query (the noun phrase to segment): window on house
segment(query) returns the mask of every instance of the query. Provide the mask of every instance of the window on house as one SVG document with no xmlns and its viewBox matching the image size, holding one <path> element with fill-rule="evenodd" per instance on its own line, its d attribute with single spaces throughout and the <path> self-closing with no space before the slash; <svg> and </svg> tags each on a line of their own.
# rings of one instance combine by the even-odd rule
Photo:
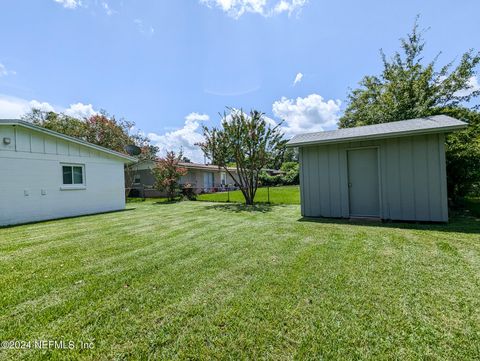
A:
<svg viewBox="0 0 480 361">
<path fill-rule="evenodd" d="M 73 185 L 85 185 L 84 172 L 84 166 L 82 165 L 62 165 L 63 185 L 68 185 L 66 186 Z"/>
<path fill-rule="evenodd" d="M 223 186 L 226 185 L 226 174 L 225 172 L 221 172 L 221 183 Z"/>
<path fill-rule="evenodd" d="M 134 180 L 134 184 L 139 184 L 141 183 L 141 179 L 140 175 L 135 175 Z"/>
</svg>

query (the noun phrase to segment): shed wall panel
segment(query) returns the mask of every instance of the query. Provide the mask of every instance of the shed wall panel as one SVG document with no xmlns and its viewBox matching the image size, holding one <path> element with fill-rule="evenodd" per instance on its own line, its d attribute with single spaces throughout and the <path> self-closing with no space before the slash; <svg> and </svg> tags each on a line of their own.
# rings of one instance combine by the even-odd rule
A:
<svg viewBox="0 0 480 361">
<path fill-rule="evenodd" d="M 341 214 L 340 217 L 345 217 L 345 218 L 349 217 L 349 204 L 348 183 L 348 174 L 347 167 L 342 166 L 342 164 L 347 164 L 347 152 L 339 150 L 339 159 L 340 189 Z"/>
<path fill-rule="evenodd" d="M 427 138 L 427 142 L 426 145 L 428 149 L 427 152 L 428 156 L 427 161 L 427 180 L 438 178 L 440 169 L 437 165 L 440 161 L 438 140 L 438 136 L 436 137 L 431 136 Z M 430 217 L 435 218 L 442 218 L 442 206 L 441 197 L 435 197 L 434 194 L 442 194 L 441 189 L 441 182 L 428 182 L 429 192 L 429 211 Z"/>
<path fill-rule="evenodd" d="M 328 155 L 324 147 L 317 147 L 318 151 L 318 159 L 320 178 L 318 183 L 318 190 L 321 196 L 320 213 L 321 217 L 325 214 L 331 214 L 331 206 L 330 208 L 331 200 L 330 184 L 329 175 L 329 162 Z"/>
<path fill-rule="evenodd" d="M 438 178 L 441 184 L 440 189 L 442 195 L 440 198 L 441 205 L 440 209 L 441 209 L 442 218 L 446 221 L 448 221 L 448 207 L 447 184 L 446 166 L 445 151 L 445 134 L 438 134 L 438 153 L 440 158 L 439 165 L 439 174 Z"/>
<path fill-rule="evenodd" d="M 401 201 L 402 197 L 402 190 L 400 176 L 400 166 L 399 168 L 400 156 L 399 143 L 398 139 L 395 139 L 390 142 L 389 146 L 385 146 L 385 141 L 382 146 L 384 158 L 385 176 L 382 180 L 382 184 L 384 191 L 383 216 L 387 219 L 402 219 L 403 210 Z"/>
<path fill-rule="evenodd" d="M 300 187 L 300 193 L 301 211 L 301 215 L 304 216 L 306 215 L 305 210 L 306 199 L 304 194 L 306 187 Z M 304 169 L 301 165 L 299 168 L 299 180 L 300 184 L 304 184 Z M 299 160 L 300 164 L 303 164 L 304 160 L 304 155 L 305 149 L 300 147 L 299 152 Z"/>
<path fill-rule="evenodd" d="M 331 217 L 342 217 L 341 206 L 341 198 L 340 183 L 341 185 L 340 176 L 340 164 L 339 149 L 338 145 L 335 144 L 328 146 L 329 179 L 330 189 L 330 199 Z"/>
<path fill-rule="evenodd" d="M 309 160 L 310 168 L 309 173 L 310 171 L 309 179 L 311 192 L 310 196 L 312 197 L 312 201 L 310 203 L 310 213 L 316 216 L 320 216 L 321 211 L 320 202 L 320 194 L 318 184 L 318 178 L 315 176 L 318 172 L 317 164 L 318 166 L 318 152 L 310 152 L 308 156 Z"/>
<path fill-rule="evenodd" d="M 440 134 L 425 135 L 366 141 L 314 146 L 306 146 L 301 148 L 301 179 L 302 215 L 309 217 L 349 217 L 347 150 L 365 147 L 378 147 L 379 160 L 380 198 L 381 217 L 385 219 L 429 221 L 448 221 L 444 143 L 444 135 Z"/>
<path fill-rule="evenodd" d="M 401 199 L 400 199 L 402 210 L 402 219 L 415 219 L 415 211 L 414 207 L 415 203 L 415 198 L 414 189 L 412 186 L 414 183 L 414 177 L 413 160 L 414 158 L 412 146 L 412 140 L 409 136 L 408 138 L 401 138 L 399 142 L 400 159 L 399 163 L 401 190 Z"/>
<path fill-rule="evenodd" d="M 316 178 L 315 180 L 314 164 L 312 160 L 314 152 L 309 152 L 304 153 L 304 157 L 306 165 L 304 178 L 307 185 L 309 202 L 306 203 L 306 212 L 314 217 L 317 216 L 317 212 L 315 212 L 315 197 L 314 197 L 316 190 L 315 184 Z"/>
<path fill-rule="evenodd" d="M 414 207 L 415 211 L 415 220 L 425 221 L 430 219 L 429 204 L 428 174 L 428 157 L 427 136 L 419 136 L 412 139 L 413 145 L 413 155 L 414 153 L 413 162 L 414 186 L 412 187 L 414 191 L 415 199 Z"/>
</svg>

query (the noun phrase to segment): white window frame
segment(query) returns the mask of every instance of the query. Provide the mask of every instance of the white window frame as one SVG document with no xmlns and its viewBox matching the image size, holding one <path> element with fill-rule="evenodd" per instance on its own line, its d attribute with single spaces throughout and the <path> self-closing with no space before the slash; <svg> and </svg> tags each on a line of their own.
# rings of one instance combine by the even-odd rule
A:
<svg viewBox="0 0 480 361">
<path fill-rule="evenodd" d="M 227 176 L 226 172 L 220 172 L 220 183 L 222 186 L 226 186 L 227 182 Z"/>
<path fill-rule="evenodd" d="M 86 189 L 86 175 L 85 164 L 73 163 L 60 163 L 60 182 L 61 186 L 60 189 L 63 190 L 82 190 Z M 84 181 L 80 184 L 64 184 L 63 181 L 63 168 L 65 167 L 72 167 L 72 182 L 74 181 L 73 178 L 73 167 L 81 167 L 82 169 L 82 181 Z"/>
</svg>

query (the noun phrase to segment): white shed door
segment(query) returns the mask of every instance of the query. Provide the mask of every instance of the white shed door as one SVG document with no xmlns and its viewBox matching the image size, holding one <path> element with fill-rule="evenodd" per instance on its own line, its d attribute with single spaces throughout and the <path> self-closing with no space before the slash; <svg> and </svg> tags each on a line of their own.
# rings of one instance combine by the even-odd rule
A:
<svg viewBox="0 0 480 361">
<path fill-rule="evenodd" d="M 380 217 L 379 190 L 378 157 L 377 148 L 365 148 L 367 149 L 348 150 L 348 176 L 350 216 Z"/>
</svg>

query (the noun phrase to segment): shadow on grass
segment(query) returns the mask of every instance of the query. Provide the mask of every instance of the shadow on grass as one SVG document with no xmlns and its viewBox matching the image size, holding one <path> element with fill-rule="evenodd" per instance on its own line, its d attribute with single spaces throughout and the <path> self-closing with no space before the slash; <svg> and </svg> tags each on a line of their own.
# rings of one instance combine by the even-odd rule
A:
<svg viewBox="0 0 480 361">
<path fill-rule="evenodd" d="M 168 205 L 180 203 L 180 201 L 156 201 L 158 202 L 154 202 L 151 204 L 158 205 Z"/>
<path fill-rule="evenodd" d="M 136 208 L 130 208 L 132 207 L 128 208 L 117 210 L 108 211 L 92 213 L 82 214 L 76 215 L 74 216 L 60 217 L 48 219 L 29 222 L 19 223 L 9 225 L 1 226 L 0 225 L 0 229 L 12 228 L 14 227 L 26 225 L 39 224 L 51 222 L 56 221 L 73 219 L 80 218 L 85 218 L 92 217 L 100 215 L 104 215 L 114 213 L 118 213 L 132 211 L 136 210 Z"/>
<path fill-rule="evenodd" d="M 272 211 L 272 208 L 276 206 L 271 204 L 263 203 L 259 203 L 252 205 L 246 205 L 242 203 L 223 203 L 221 204 L 214 204 L 206 207 L 206 209 L 212 209 L 221 211 L 237 213 L 246 212 L 251 212 L 266 213 Z"/>
<path fill-rule="evenodd" d="M 160 198 L 151 204 L 158 205 L 166 205 L 177 204 L 182 202 L 182 199 L 178 198 L 179 199 L 170 200 L 166 198 Z"/>
<path fill-rule="evenodd" d="M 480 234 L 480 219 L 478 218 L 462 215 L 453 215 L 450 219 L 449 223 L 417 222 L 395 221 L 376 221 L 352 219 L 322 218 L 317 218 L 303 217 L 298 220 L 300 222 L 308 222 L 328 224 L 334 224 L 371 227 L 417 230 L 461 233 Z"/>
<path fill-rule="evenodd" d="M 175 200 L 170 200 L 167 198 L 155 197 L 151 197 L 153 198 L 128 198 L 127 203 L 128 204 L 148 203 L 149 204 L 173 204 L 181 202 L 183 199 L 179 197 L 174 199 Z"/>
</svg>

